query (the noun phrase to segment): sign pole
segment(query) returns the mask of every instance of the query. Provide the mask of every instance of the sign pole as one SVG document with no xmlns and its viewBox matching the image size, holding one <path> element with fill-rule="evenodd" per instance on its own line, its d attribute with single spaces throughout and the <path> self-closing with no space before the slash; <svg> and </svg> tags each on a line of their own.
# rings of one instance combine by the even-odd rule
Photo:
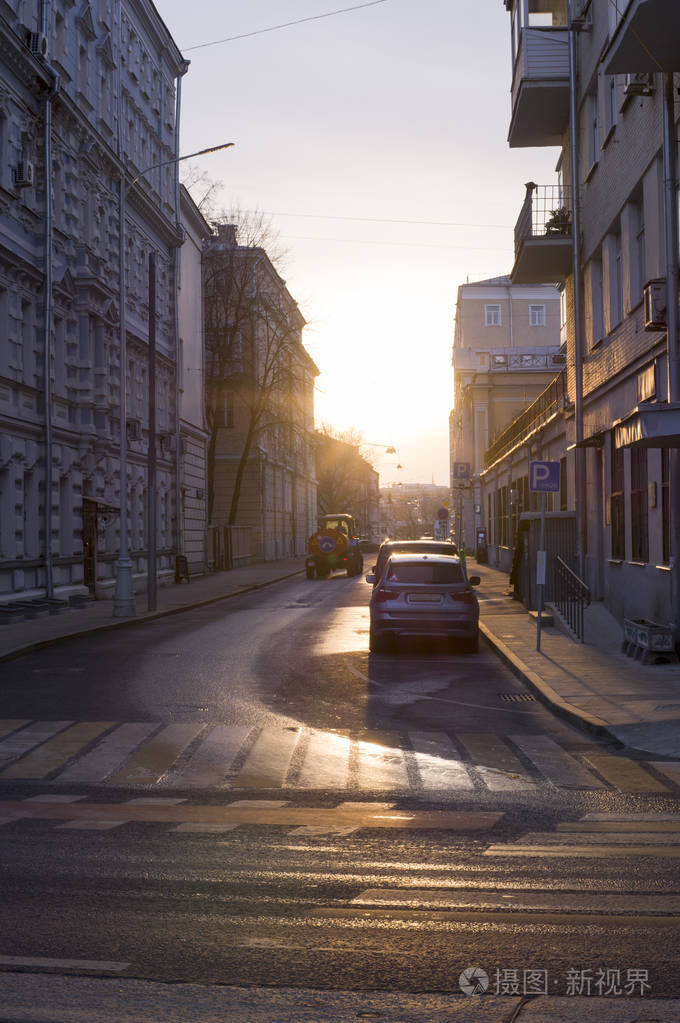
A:
<svg viewBox="0 0 680 1023">
<path fill-rule="evenodd" d="M 541 507 L 540 528 L 539 549 L 537 553 L 537 606 L 538 610 L 537 621 L 537 644 L 536 648 L 540 653 L 541 647 L 541 636 L 543 601 L 543 591 L 545 582 L 546 568 L 545 535 L 545 525 L 546 499 L 545 492 L 541 492 Z"/>
</svg>

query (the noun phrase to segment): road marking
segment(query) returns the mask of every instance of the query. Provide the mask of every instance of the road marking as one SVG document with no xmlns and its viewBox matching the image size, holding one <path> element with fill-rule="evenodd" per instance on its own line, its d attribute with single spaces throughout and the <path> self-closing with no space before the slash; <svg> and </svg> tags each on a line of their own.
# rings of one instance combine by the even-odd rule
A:
<svg viewBox="0 0 680 1023">
<path fill-rule="evenodd" d="M 592 789 L 604 788 L 604 783 L 582 766 L 578 760 L 566 752 L 548 736 L 540 735 L 511 735 L 511 739 L 550 782 L 559 787 L 568 787 Z"/>
<path fill-rule="evenodd" d="M 242 768 L 233 783 L 235 788 L 283 788 L 294 750 L 300 737 L 301 728 L 264 728 L 257 739 Z"/>
<path fill-rule="evenodd" d="M 71 726 L 20 759 L 2 771 L 2 778 L 25 779 L 42 779 L 58 769 L 71 759 L 84 747 L 113 726 L 114 722 L 80 722 Z"/>
<path fill-rule="evenodd" d="M 510 892 L 493 890 L 429 889 L 378 889 L 365 890 L 351 900 L 351 904 L 372 907 L 479 909 L 516 911 L 526 910 L 569 912 L 643 913 L 663 915 L 680 914 L 680 895 L 640 894 L 514 890 Z"/>
<path fill-rule="evenodd" d="M 351 743 L 348 734 L 344 732 L 312 731 L 302 767 L 295 788 L 303 790 L 334 788 L 347 789 L 349 777 L 349 766 Z"/>
<path fill-rule="evenodd" d="M 6 719 L 4 720 L 0 720 L 0 739 L 2 739 L 30 723 L 29 720 Z"/>
<path fill-rule="evenodd" d="M 326 826 L 335 831 L 339 827 L 415 830 L 489 831 L 505 815 L 501 812 L 481 811 L 403 811 L 381 803 L 346 803 L 334 808 L 296 807 L 287 805 L 259 806 L 257 800 L 225 805 L 195 805 L 190 803 L 141 805 L 128 803 L 31 803 L 24 801 L 0 802 L 0 817 L 8 820 L 29 819 L 61 821 L 71 825 L 75 822 L 104 823 L 220 824 L 247 825 L 251 824 L 290 827 Z"/>
<path fill-rule="evenodd" d="M 472 790 L 475 786 L 466 767 L 461 761 L 460 755 L 445 733 L 429 732 L 409 732 L 409 738 L 413 746 L 415 758 L 423 787 L 427 791 Z"/>
<path fill-rule="evenodd" d="M 28 798 L 24 801 L 29 802 L 52 803 L 71 803 L 80 801 L 86 798 L 84 795 L 49 794 L 40 794 Z"/>
<path fill-rule="evenodd" d="M 510 791 L 520 789 L 530 789 L 535 787 L 534 781 L 528 776 L 524 766 L 506 744 L 493 733 L 457 733 L 457 737 L 470 753 L 475 768 L 490 791 Z"/>
<path fill-rule="evenodd" d="M 124 820 L 111 821 L 99 820 L 90 820 L 88 821 L 70 821 L 56 826 L 56 830 L 73 830 L 104 831 L 114 829 L 128 822 Z"/>
<path fill-rule="evenodd" d="M 139 750 L 110 781 L 110 785 L 123 786 L 150 785 L 156 783 L 174 763 L 183 751 L 205 727 L 203 723 L 177 723 L 166 726 Z"/>
<path fill-rule="evenodd" d="M 162 797 L 139 797 L 126 801 L 126 805 L 178 805 L 187 802 L 186 798 L 179 798 L 160 796 Z"/>
<path fill-rule="evenodd" d="M 102 782 L 121 767 L 148 737 L 159 728 L 161 723 L 157 722 L 130 722 L 121 724 L 110 733 L 102 738 L 92 750 L 61 771 L 57 777 L 58 782 L 81 784 L 96 784 Z"/>
<path fill-rule="evenodd" d="M 184 833 L 207 834 L 223 834 L 234 830 L 240 826 L 237 824 L 213 823 L 185 823 L 177 826 L 172 829 L 173 832 Z"/>
<path fill-rule="evenodd" d="M 494 856 L 527 858 L 531 857 L 596 858 L 653 856 L 661 858 L 676 858 L 680 856 L 680 845 L 640 845 L 618 846 L 601 844 L 599 845 L 566 845 L 552 846 L 492 845 L 484 851 L 484 856 Z"/>
<path fill-rule="evenodd" d="M 557 832 L 586 833 L 673 833 L 680 833 L 680 821 L 662 820 L 639 820 L 606 820 L 583 822 L 562 822 L 557 825 Z"/>
<path fill-rule="evenodd" d="M 628 793 L 635 793 L 668 792 L 669 788 L 659 780 L 651 776 L 638 762 L 622 757 L 618 757 L 610 754 L 588 753 L 585 758 L 601 776 L 621 792 Z"/>
<path fill-rule="evenodd" d="M 367 731 L 360 734 L 358 745 L 359 760 L 358 773 L 358 784 L 360 789 L 367 789 L 373 791 L 409 789 L 409 785 L 404 755 L 397 733 Z"/>
<path fill-rule="evenodd" d="M 664 775 L 677 785 L 680 785 L 680 762 L 650 761 L 649 765 L 658 772 Z"/>
<path fill-rule="evenodd" d="M 176 786 L 180 788 L 223 788 L 228 786 L 227 776 L 235 759 L 251 730 L 250 726 L 239 726 L 217 725 L 211 729 L 201 741 L 188 764 L 181 767 L 172 767 L 160 784 L 167 786 Z"/>
<path fill-rule="evenodd" d="M 85 971 L 101 973 L 121 973 L 130 968 L 132 964 L 112 961 L 95 961 L 76 959 L 63 959 L 36 957 L 0 956 L 0 967 L 7 968 L 26 968 Z"/>
<path fill-rule="evenodd" d="M 38 721 L 0 741 L 0 765 L 5 764 L 17 757 L 25 754 L 54 736 L 74 723 L 70 721 Z"/>
</svg>

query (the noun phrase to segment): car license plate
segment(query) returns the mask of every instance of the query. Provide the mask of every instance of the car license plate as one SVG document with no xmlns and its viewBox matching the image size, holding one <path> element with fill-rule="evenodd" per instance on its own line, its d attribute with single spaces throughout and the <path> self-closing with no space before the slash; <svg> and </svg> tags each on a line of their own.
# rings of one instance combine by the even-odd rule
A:
<svg viewBox="0 0 680 1023">
<path fill-rule="evenodd" d="M 441 603 L 441 595 L 434 593 L 412 593 L 408 595 L 408 603 Z"/>
</svg>

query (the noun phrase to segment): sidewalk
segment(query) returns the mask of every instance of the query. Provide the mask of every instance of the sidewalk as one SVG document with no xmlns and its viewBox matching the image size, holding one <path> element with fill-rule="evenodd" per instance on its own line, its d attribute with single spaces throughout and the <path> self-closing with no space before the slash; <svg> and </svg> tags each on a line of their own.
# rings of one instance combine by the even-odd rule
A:
<svg viewBox="0 0 680 1023">
<path fill-rule="evenodd" d="M 541 653 L 536 651 L 536 621 L 510 594 L 507 574 L 470 560 L 469 572 L 480 575 L 481 632 L 488 643 L 524 682 L 557 713 L 586 730 L 614 738 L 626 746 L 661 756 L 680 756 L 680 664 L 642 665 L 620 653 L 621 628 L 601 604 L 593 604 L 586 612 L 586 642 L 580 645 L 554 627 L 542 627 Z M 304 573 L 304 558 L 295 558 L 215 573 L 192 581 L 158 588 L 158 611 L 146 612 L 146 594 L 138 594 L 136 618 L 112 618 L 112 600 L 97 601 L 84 610 L 70 610 L 28 621 L 0 625 L 0 662 L 20 653 L 86 633 L 125 627 L 241 594 Z"/>
<path fill-rule="evenodd" d="M 536 622 L 521 604 L 510 596 L 508 574 L 471 561 L 467 570 L 480 575 L 481 632 L 513 670 L 554 711 L 585 730 L 610 736 L 626 746 L 663 756 L 680 756 L 680 664 L 643 665 L 621 653 L 622 628 L 601 603 L 593 603 L 585 612 L 585 643 L 578 643 L 554 627 L 542 626 L 541 653 L 536 650 Z"/>
</svg>

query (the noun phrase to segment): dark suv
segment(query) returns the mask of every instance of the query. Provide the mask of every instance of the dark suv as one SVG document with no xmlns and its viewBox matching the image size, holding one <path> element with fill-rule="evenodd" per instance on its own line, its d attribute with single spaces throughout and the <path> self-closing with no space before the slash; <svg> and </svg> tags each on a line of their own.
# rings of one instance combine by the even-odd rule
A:
<svg viewBox="0 0 680 1023">
<path fill-rule="evenodd" d="M 397 553 L 442 555 L 455 556 L 458 552 L 456 544 L 451 541 L 437 541 L 433 539 L 419 539 L 417 540 L 386 540 L 380 546 L 376 562 L 372 570 L 376 581 L 372 584 L 375 586 L 382 575 L 387 561 L 390 555 Z"/>
</svg>

